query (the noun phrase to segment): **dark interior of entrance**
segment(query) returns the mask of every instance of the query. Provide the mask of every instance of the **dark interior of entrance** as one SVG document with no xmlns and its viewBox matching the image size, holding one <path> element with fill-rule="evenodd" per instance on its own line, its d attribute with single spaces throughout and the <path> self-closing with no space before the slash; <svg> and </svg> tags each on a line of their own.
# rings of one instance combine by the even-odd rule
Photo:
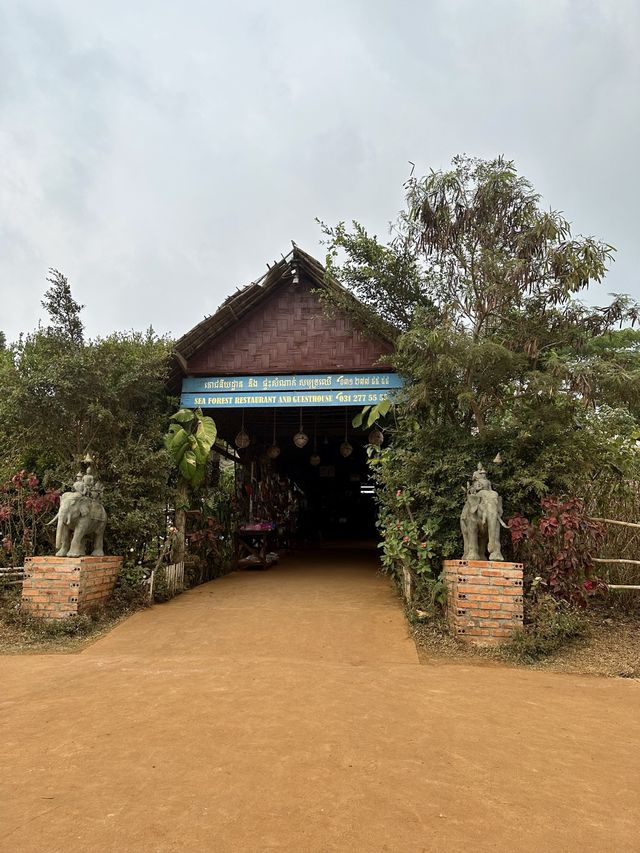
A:
<svg viewBox="0 0 640 853">
<path fill-rule="evenodd" d="M 332 407 L 280 408 L 230 409 L 211 412 L 218 426 L 219 433 L 235 450 L 242 463 L 237 469 L 239 509 L 245 520 L 255 522 L 279 519 L 283 534 L 297 544 L 373 539 L 376 535 L 376 510 L 366 451 L 368 431 L 352 428 L 352 421 L 360 408 Z M 251 443 L 245 448 L 238 448 L 235 439 L 243 429 Z M 302 431 L 309 439 L 304 447 L 295 446 L 294 437 Z M 284 495 L 286 491 L 294 493 L 292 501 Z M 280 451 L 276 454 L 269 449 L 275 446 Z M 284 506 L 292 502 L 293 509 Z"/>
</svg>

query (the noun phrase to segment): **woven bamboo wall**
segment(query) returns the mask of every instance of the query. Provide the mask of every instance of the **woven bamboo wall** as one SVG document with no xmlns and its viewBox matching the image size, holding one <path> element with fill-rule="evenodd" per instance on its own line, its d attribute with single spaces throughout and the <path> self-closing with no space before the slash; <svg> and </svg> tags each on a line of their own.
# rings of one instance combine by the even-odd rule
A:
<svg viewBox="0 0 640 853">
<path fill-rule="evenodd" d="M 196 374 L 237 374 L 355 371 L 371 371 L 381 369 L 377 363 L 380 356 L 392 352 L 390 344 L 368 339 L 352 327 L 347 317 L 327 318 L 317 297 L 309 284 L 302 282 L 297 285 L 285 285 L 254 310 L 209 345 L 202 348 L 188 361 L 188 372 Z"/>
</svg>

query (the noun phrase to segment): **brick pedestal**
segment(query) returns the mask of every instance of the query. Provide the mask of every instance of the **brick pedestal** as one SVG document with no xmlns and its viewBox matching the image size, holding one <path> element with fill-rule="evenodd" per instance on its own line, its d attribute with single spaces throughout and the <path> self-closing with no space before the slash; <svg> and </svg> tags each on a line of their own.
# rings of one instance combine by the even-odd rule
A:
<svg viewBox="0 0 640 853">
<path fill-rule="evenodd" d="M 498 561 L 480 561 L 448 560 L 443 563 L 448 594 L 448 611 L 449 623 L 456 636 L 463 641 L 480 645 L 495 645 L 506 641 L 516 627 L 523 627 L 523 564 Z"/>
<path fill-rule="evenodd" d="M 45 619 L 60 619 L 87 612 L 105 603 L 112 594 L 116 580 L 123 563 L 123 558 L 110 556 L 100 557 L 87 556 L 83 557 L 33 557 L 25 559 L 25 568 L 21 605 L 22 612 Z"/>
</svg>

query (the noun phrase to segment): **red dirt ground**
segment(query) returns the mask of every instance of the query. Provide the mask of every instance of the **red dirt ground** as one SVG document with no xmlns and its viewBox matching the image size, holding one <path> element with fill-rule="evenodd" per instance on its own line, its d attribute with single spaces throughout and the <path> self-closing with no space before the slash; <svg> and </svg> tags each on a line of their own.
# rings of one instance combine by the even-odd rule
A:
<svg viewBox="0 0 640 853">
<path fill-rule="evenodd" d="M 420 665 L 399 604 L 388 580 L 377 573 L 374 554 L 319 551 L 291 558 L 268 572 L 234 573 L 132 617 L 79 655 L 0 657 L 0 707 L 2 711 L 0 802 L 0 851 L 76 851 L 176 851 L 324 853 L 343 851 L 425 853 L 552 851 L 639 851 L 640 683 L 485 666 L 456 664 Z"/>
</svg>

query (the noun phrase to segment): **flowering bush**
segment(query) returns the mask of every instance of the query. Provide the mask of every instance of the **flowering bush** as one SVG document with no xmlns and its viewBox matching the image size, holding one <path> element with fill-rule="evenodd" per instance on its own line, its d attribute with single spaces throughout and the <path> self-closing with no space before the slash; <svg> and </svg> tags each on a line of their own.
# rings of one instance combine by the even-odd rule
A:
<svg viewBox="0 0 640 853">
<path fill-rule="evenodd" d="M 38 550 L 50 550 L 56 532 L 46 526 L 59 504 L 59 492 L 51 489 L 44 489 L 36 475 L 23 470 L 18 472 L 0 487 L 0 564 L 18 566 L 23 564 L 25 557 L 34 555 Z"/>
<path fill-rule="evenodd" d="M 384 506 L 379 525 L 382 535 L 382 541 L 379 546 L 382 550 L 382 564 L 386 569 L 395 571 L 398 565 L 417 574 L 431 573 L 430 561 L 433 556 L 433 547 L 430 540 L 431 533 L 428 523 L 420 525 L 414 517 L 411 508 L 411 494 L 407 491 L 397 490 L 394 511 L 390 512 L 390 508 Z"/>
<path fill-rule="evenodd" d="M 529 587 L 534 591 L 543 586 L 557 600 L 562 600 L 577 604 L 584 604 L 588 597 L 604 590 L 605 586 L 595 573 L 593 559 L 595 551 L 603 541 L 605 529 L 603 524 L 593 521 L 587 516 L 583 502 L 575 497 L 560 499 L 556 497 L 548 497 L 541 500 L 542 516 L 533 524 L 523 516 L 517 515 L 508 520 L 515 553 L 524 563 Z"/>
</svg>

